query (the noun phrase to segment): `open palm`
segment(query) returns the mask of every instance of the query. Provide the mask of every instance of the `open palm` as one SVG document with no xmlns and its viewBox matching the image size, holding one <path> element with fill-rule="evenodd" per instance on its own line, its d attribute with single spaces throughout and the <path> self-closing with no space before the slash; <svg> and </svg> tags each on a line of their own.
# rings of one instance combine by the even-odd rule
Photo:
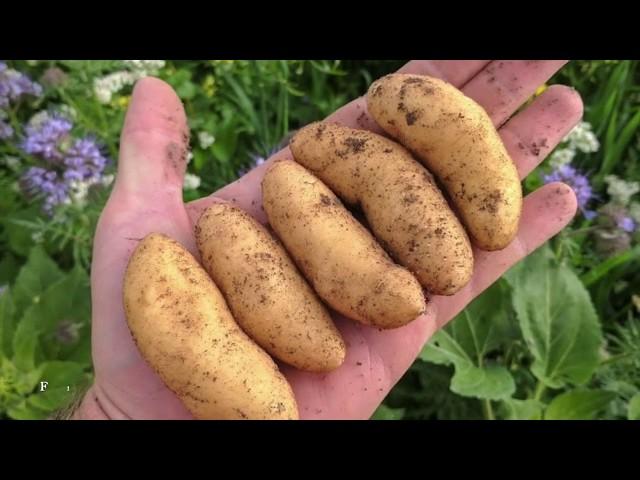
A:
<svg viewBox="0 0 640 480">
<path fill-rule="evenodd" d="M 167 84 L 154 78 L 144 78 L 136 85 L 123 129 L 116 185 L 99 221 L 95 238 L 92 271 L 93 328 L 92 333 L 95 381 L 83 404 L 83 418 L 192 418 L 188 411 L 145 362 L 134 344 L 126 323 L 122 301 L 122 282 L 126 264 L 139 239 L 151 232 L 165 233 L 180 242 L 197 257 L 192 227 L 199 214 L 215 197 L 232 201 L 262 221 L 267 221 L 261 206 L 260 183 L 267 165 L 276 158 L 292 158 L 288 148 L 279 152 L 264 164 L 209 197 L 185 205 L 181 199 L 188 135 L 185 113 L 177 96 Z M 426 313 L 405 327 L 384 332 L 334 315 L 335 321 L 347 344 L 347 358 L 340 368 L 329 374 L 305 373 L 286 366 L 281 367 L 294 389 L 301 418 L 368 418 L 415 359 L 426 341 L 511 266 L 562 229 L 576 213 L 576 199 L 570 188 L 562 184 L 548 184 L 526 197 L 518 236 L 507 249 L 492 253 L 475 250 L 475 272 L 470 283 L 453 297 L 432 297 Z M 550 87 L 530 105 L 513 115 L 535 90 L 563 65 L 564 61 L 411 61 L 400 72 L 432 75 L 448 81 L 481 104 L 489 113 L 522 177 L 534 169 L 582 117 L 582 104 L 578 95 L 570 88 L 559 86 Z M 364 98 L 358 98 L 334 113 L 329 119 L 353 127 L 382 132 L 368 115 Z"/>
</svg>

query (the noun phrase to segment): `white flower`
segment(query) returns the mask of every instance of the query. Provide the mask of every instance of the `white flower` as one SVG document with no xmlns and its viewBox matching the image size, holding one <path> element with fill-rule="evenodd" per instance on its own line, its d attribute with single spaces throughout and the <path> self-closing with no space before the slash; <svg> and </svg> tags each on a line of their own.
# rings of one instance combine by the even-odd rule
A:
<svg viewBox="0 0 640 480">
<path fill-rule="evenodd" d="M 49 114 L 47 111 L 43 110 L 43 111 L 38 112 L 32 116 L 28 122 L 28 125 L 32 127 L 36 128 L 49 119 Z"/>
<path fill-rule="evenodd" d="M 75 109 L 68 105 L 64 104 L 59 106 L 58 111 L 65 117 L 72 120 L 76 119 L 77 115 L 77 113 Z"/>
<path fill-rule="evenodd" d="M 579 150 L 584 153 L 589 153 L 598 152 L 600 145 L 596 136 L 592 131 L 592 127 L 590 123 L 586 122 L 581 122 L 562 140 L 569 143 L 570 148 Z"/>
<path fill-rule="evenodd" d="M 196 189 L 200 186 L 201 182 L 201 181 L 200 177 L 194 174 L 188 173 L 186 173 L 184 179 L 183 188 L 186 190 L 192 190 Z"/>
<path fill-rule="evenodd" d="M 613 201 L 622 205 L 627 205 L 634 194 L 640 191 L 640 183 L 636 182 L 627 182 L 614 175 L 607 175 L 604 179 L 608 186 L 607 191 Z"/>
<path fill-rule="evenodd" d="M 94 79 L 93 87 L 97 100 L 104 104 L 110 102 L 113 94 L 118 92 L 126 86 L 131 85 L 139 78 L 141 77 L 140 74 L 122 70 L 124 71 L 117 71 L 102 77 Z"/>
<path fill-rule="evenodd" d="M 576 153 L 574 149 L 571 148 L 557 149 L 550 157 L 549 162 L 551 166 L 555 169 L 568 164 L 572 161 Z"/>
<path fill-rule="evenodd" d="M 215 137 L 208 132 L 204 131 L 202 131 L 198 133 L 198 139 L 200 146 L 202 149 L 206 149 L 210 147 L 215 141 Z"/>
<path fill-rule="evenodd" d="M 101 183 L 104 187 L 108 187 L 113 183 L 115 176 L 114 174 L 107 174 L 102 177 Z"/>
<path fill-rule="evenodd" d="M 163 60 L 124 60 L 123 63 L 128 67 L 133 70 L 147 73 L 148 72 L 155 72 L 160 69 L 164 68 L 166 62 Z"/>
<path fill-rule="evenodd" d="M 193 158 L 193 155 L 192 151 L 188 151 L 187 156 L 187 164 L 189 164 Z"/>
<path fill-rule="evenodd" d="M 63 203 L 67 204 L 74 203 L 80 206 L 85 206 L 88 194 L 90 187 L 98 183 L 101 183 L 101 180 L 97 177 L 84 180 L 78 180 L 70 182 L 69 189 L 69 198 Z"/>
</svg>

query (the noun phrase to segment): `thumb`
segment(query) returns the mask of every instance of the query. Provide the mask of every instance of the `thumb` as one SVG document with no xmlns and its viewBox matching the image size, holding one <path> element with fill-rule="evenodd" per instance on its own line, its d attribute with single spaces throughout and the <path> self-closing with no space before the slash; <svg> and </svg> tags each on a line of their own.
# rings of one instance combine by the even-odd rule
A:
<svg viewBox="0 0 640 480">
<path fill-rule="evenodd" d="M 182 202 L 182 188 L 188 150 L 189 134 L 185 113 L 181 101 L 173 90 L 167 83 L 152 77 L 145 77 L 136 83 L 126 117 L 120 140 L 120 152 L 117 176 L 114 193 L 127 196 L 131 195 L 143 198 L 147 201 L 154 201 L 159 194 L 166 203 L 168 193 L 172 202 L 175 198 Z"/>
</svg>

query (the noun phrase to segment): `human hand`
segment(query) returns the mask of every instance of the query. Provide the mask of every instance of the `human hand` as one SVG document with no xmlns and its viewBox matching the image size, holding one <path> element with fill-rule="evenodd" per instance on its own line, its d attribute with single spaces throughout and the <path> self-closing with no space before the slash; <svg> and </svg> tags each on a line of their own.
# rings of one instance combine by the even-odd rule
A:
<svg viewBox="0 0 640 480">
<path fill-rule="evenodd" d="M 114 188 L 97 227 L 91 273 L 92 293 L 92 349 L 95 372 L 95 380 L 75 418 L 189 419 L 191 415 L 140 355 L 127 326 L 122 301 L 122 281 L 128 260 L 139 239 L 151 232 L 161 232 L 177 240 L 198 258 L 192 227 L 202 210 L 217 198 L 232 201 L 262 222 L 267 222 L 261 206 L 260 183 L 266 168 L 274 159 L 293 158 L 287 147 L 237 181 L 207 197 L 185 205 L 181 199 L 189 130 L 181 103 L 168 84 L 153 78 L 144 78 L 136 84 L 122 132 L 118 172 Z M 424 315 L 402 328 L 384 331 L 362 325 L 335 314 L 334 318 L 347 344 L 347 354 L 344 364 L 336 371 L 326 374 L 306 373 L 283 365 L 282 370 L 292 385 L 302 419 L 367 419 L 415 359 L 426 341 L 509 268 L 558 232 L 573 218 L 576 208 L 576 198 L 569 186 L 555 183 L 546 185 L 525 198 L 518 237 L 503 251 L 486 252 L 475 249 L 475 272 L 469 284 L 454 296 L 432 298 Z M 400 72 L 426 74 L 445 79 L 481 104 L 492 118 L 522 178 L 535 168 L 582 117 L 582 103 L 577 93 L 564 86 L 552 86 L 517 115 L 510 117 L 565 62 L 561 61 L 413 61 L 403 67 Z M 338 110 L 328 119 L 353 127 L 382 132 L 367 114 L 365 99 L 361 97 Z"/>
</svg>

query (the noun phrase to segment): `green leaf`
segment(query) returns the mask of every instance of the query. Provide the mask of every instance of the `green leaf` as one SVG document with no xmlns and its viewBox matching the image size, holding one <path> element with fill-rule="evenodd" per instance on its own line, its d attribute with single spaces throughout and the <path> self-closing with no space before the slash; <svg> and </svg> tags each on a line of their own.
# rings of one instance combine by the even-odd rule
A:
<svg viewBox="0 0 640 480">
<path fill-rule="evenodd" d="M 225 120 L 223 124 L 218 127 L 215 131 L 216 142 L 210 147 L 213 154 L 217 159 L 223 162 L 229 162 L 236 150 L 238 138 L 238 135 L 236 127 L 236 122 L 230 118 Z"/>
<path fill-rule="evenodd" d="M 32 236 L 33 230 L 17 222 L 24 220 L 33 220 L 41 215 L 37 207 L 33 207 L 28 209 L 13 212 L 0 220 L 6 231 L 9 246 L 10 250 L 21 256 L 27 256 L 34 243 Z"/>
<path fill-rule="evenodd" d="M 77 390 L 75 387 L 83 381 L 84 371 L 82 365 L 73 362 L 53 361 L 41 364 L 41 370 L 40 381 L 44 381 L 48 382 L 47 388 L 43 391 L 38 391 L 28 397 L 27 402 L 28 405 L 45 411 L 50 412 L 63 406 L 70 401 Z"/>
<path fill-rule="evenodd" d="M 503 401 L 503 406 L 505 407 L 506 413 L 505 418 L 508 420 L 538 420 L 542 418 L 542 413 L 544 409 L 544 405 L 542 402 L 532 399 L 523 400 L 513 399 L 508 399 Z"/>
<path fill-rule="evenodd" d="M 8 252 L 2 259 L 0 262 L 0 287 L 7 284 L 12 283 L 19 270 L 19 265 L 17 261 L 15 256 Z"/>
<path fill-rule="evenodd" d="M 36 362 L 36 354 L 41 336 L 52 336 L 62 321 L 85 323 L 88 319 L 87 303 L 89 295 L 88 280 L 84 271 L 77 268 L 49 287 L 41 296 L 39 302 L 32 305 L 28 308 L 18 324 L 13 340 L 14 362 L 20 370 L 25 371 L 33 369 Z"/>
<path fill-rule="evenodd" d="M 500 400 L 512 396 L 515 391 L 515 383 L 513 377 L 506 367 L 498 365 L 487 365 L 482 367 L 478 367 L 471 365 L 457 365 L 454 376 L 451 381 L 451 391 L 462 396 L 493 400 Z"/>
<path fill-rule="evenodd" d="M 456 366 L 450 389 L 459 395 L 484 399 L 498 400 L 510 397 L 515 390 L 515 384 L 510 372 L 503 366 L 487 364 L 485 357 L 488 353 L 497 348 L 501 342 L 505 340 L 508 327 L 507 305 L 504 299 L 506 295 L 502 282 L 498 282 L 477 298 L 446 327 L 435 334 L 419 355 L 422 360 L 436 364 Z"/>
<path fill-rule="evenodd" d="M 392 408 L 382 404 L 378 408 L 374 413 L 371 419 L 374 420 L 400 420 L 404 417 L 405 409 L 403 408 Z"/>
<path fill-rule="evenodd" d="M 604 409 L 616 396 L 615 393 L 603 390 L 585 390 L 574 390 L 566 392 L 554 398 L 545 411 L 544 418 L 547 420 L 587 420 L 594 419 L 598 413 Z"/>
<path fill-rule="evenodd" d="M 628 407 L 628 420 L 640 420 L 640 392 L 639 394 L 634 395 L 629 402 Z"/>
<path fill-rule="evenodd" d="M 534 375 L 550 388 L 561 388 L 567 384 L 580 385 L 588 381 L 597 367 L 599 359 L 599 349 L 603 339 L 599 320 L 592 305 L 588 292 L 572 270 L 555 262 L 549 249 L 545 247 L 531 255 L 514 267 L 507 276 L 513 288 L 512 300 L 523 335 L 534 359 L 531 369 Z"/>
<path fill-rule="evenodd" d="M 26 400 L 23 401 L 14 406 L 9 408 L 7 411 L 8 416 L 13 419 L 18 420 L 42 420 L 47 418 L 47 412 L 41 410 L 33 406 L 28 404 Z"/>
<path fill-rule="evenodd" d="M 13 337 L 15 320 L 14 311 L 14 307 L 11 295 L 11 291 L 8 289 L 1 293 L 0 294 L 0 356 L 9 354 L 11 342 Z"/>
<path fill-rule="evenodd" d="M 53 283 L 62 278 L 63 274 L 57 265 L 51 260 L 40 246 L 36 246 L 31 251 L 27 261 L 18 274 L 13 290 L 13 299 L 18 316 L 27 306 L 38 302 L 41 294 Z"/>
</svg>

